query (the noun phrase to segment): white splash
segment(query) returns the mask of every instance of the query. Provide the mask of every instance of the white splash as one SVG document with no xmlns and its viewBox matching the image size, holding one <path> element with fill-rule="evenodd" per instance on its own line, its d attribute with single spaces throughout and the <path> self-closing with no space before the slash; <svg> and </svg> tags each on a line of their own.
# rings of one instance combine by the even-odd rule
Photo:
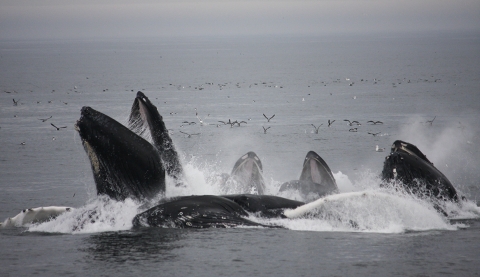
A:
<svg viewBox="0 0 480 277">
<path fill-rule="evenodd" d="M 461 224 L 452 223 L 437 212 L 429 202 L 394 190 L 380 189 L 378 175 L 370 172 L 366 172 L 353 182 L 340 171 L 334 174 L 340 193 L 317 200 L 297 209 L 284 212 L 290 219 L 280 219 L 250 218 L 262 224 L 273 224 L 293 230 L 316 231 L 355 232 L 398 233 L 407 231 L 444 230 L 454 230 L 465 227 Z M 132 228 L 132 219 L 140 212 L 147 209 L 130 199 L 120 202 L 112 200 L 107 197 L 95 197 L 83 206 L 47 222 L 30 226 L 28 231 L 41 232 L 78 233 L 90 233 L 125 230 Z M 167 197 L 186 195 L 219 195 L 224 193 L 218 178 L 222 173 L 217 171 L 215 165 L 201 164 L 193 160 L 184 165 L 185 177 L 185 186 L 177 188 L 172 180 L 167 179 Z M 472 218 L 480 218 L 480 208 L 473 202 L 464 201 L 461 206 L 454 204 L 447 206 L 447 211 L 455 215 L 455 219 Z M 282 181 L 265 179 L 267 194 L 303 201 L 300 195 L 284 195 L 278 191 Z"/>
</svg>

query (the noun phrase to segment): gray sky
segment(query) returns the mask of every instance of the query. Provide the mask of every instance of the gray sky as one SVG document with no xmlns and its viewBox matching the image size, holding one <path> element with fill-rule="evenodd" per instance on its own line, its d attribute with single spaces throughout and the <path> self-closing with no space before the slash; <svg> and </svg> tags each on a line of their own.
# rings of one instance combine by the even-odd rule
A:
<svg viewBox="0 0 480 277">
<path fill-rule="evenodd" d="M 443 31 L 463 31 L 480 30 L 480 0 L 329 0 L 307 1 L 263 1 L 259 0 L 229 1 L 193 1 L 181 0 L 177 1 L 153 0 L 128 1 L 98 0 L 75 1 L 69 0 L 0 0 L 0 39 L 96 38 L 101 37 L 141 37 L 203 35 L 259 35 L 282 34 L 313 34 L 380 32 Z"/>
</svg>

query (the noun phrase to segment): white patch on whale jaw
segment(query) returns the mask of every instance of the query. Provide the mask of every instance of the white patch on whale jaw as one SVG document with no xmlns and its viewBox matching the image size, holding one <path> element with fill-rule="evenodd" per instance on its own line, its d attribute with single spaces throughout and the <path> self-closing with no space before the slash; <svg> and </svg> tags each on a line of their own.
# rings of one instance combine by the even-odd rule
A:
<svg viewBox="0 0 480 277">
<path fill-rule="evenodd" d="M 89 143 L 85 140 L 83 140 L 83 144 L 89 158 L 91 162 L 91 164 L 95 174 L 98 174 L 100 171 L 100 165 L 99 160 L 94 150 Z"/>
</svg>

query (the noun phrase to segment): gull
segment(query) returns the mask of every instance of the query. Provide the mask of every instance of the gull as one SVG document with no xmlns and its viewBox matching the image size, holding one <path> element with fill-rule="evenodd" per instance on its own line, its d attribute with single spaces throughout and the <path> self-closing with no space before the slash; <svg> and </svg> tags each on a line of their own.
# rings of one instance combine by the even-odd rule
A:
<svg viewBox="0 0 480 277">
<path fill-rule="evenodd" d="M 318 134 L 319 128 L 324 124 L 320 124 L 317 128 L 314 124 L 310 124 L 315 128 L 315 134 Z"/>
<path fill-rule="evenodd" d="M 362 125 L 357 121 L 351 121 L 346 119 L 343 121 L 347 121 L 349 126 L 353 126 L 353 124 L 356 124 L 357 126 Z"/>
<path fill-rule="evenodd" d="M 270 121 L 275 115 L 276 114 L 272 115 L 269 119 L 264 113 L 263 115 L 267 120 L 267 122 L 271 122 Z"/>
<path fill-rule="evenodd" d="M 211 114 L 209 114 L 202 119 L 199 118 L 198 113 L 196 113 L 196 116 L 202 126 L 205 125 L 205 124 L 204 120 Z"/>
<path fill-rule="evenodd" d="M 44 122 L 53 117 L 51 116 L 48 118 L 43 119 L 39 119 L 37 120 L 42 120 L 42 122 Z"/>
<path fill-rule="evenodd" d="M 56 126 L 52 123 L 51 124 L 52 126 L 57 129 L 58 132 L 61 128 L 67 128 L 67 126 L 58 127 Z"/>
<path fill-rule="evenodd" d="M 182 123 L 184 123 L 190 125 L 196 124 L 196 122 L 183 121 Z"/>
<path fill-rule="evenodd" d="M 15 99 L 12 99 L 15 107 L 16 106 L 18 105 L 18 101 L 20 100 L 15 101 Z"/>
<path fill-rule="evenodd" d="M 180 131 L 180 133 L 184 133 L 183 134 L 187 135 L 188 139 L 189 138 L 193 135 L 198 135 L 201 133 L 189 134 L 185 132 Z"/>
<path fill-rule="evenodd" d="M 381 132 L 376 133 L 372 133 L 368 132 L 368 134 L 370 134 L 374 136 L 378 136 L 377 135 L 381 134 Z"/>
<path fill-rule="evenodd" d="M 431 120 L 425 122 L 427 123 L 431 123 L 429 124 L 432 125 L 434 120 L 435 120 L 436 116 Z"/>
<path fill-rule="evenodd" d="M 348 132 L 357 132 L 357 128 L 352 128 L 348 130 L 350 131 Z"/>
<path fill-rule="evenodd" d="M 330 127 L 333 123 L 334 121 L 335 123 L 335 120 L 331 121 L 332 120 L 328 120 L 328 127 Z"/>
<path fill-rule="evenodd" d="M 268 129 L 272 128 L 270 127 L 264 128 L 266 127 L 262 126 L 264 130 L 264 134 L 266 134 Z"/>
<path fill-rule="evenodd" d="M 376 152 L 382 152 L 386 149 L 384 148 L 379 148 L 378 144 L 377 146 L 376 144 Z"/>
<path fill-rule="evenodd" d="M 237 124 L 240 128 L 241 124 L 242 123 L 248 124 L 247 123 L 246 121 L 239 121 L 241 122 L 235 121 L 234 123 L 233 121 L 232 128 L 234 124 Z"/>
<path fill-rule="evenodd" d="M 227 124 L 232 125 L 233 123 L 232 124 L 231 119 L 229 119 L 228 122 L 222 121 L 217 121 L 224 124 L 225 126 Z"/>
<path fill-rule="evenodd" d="M 383 122 L 379 121 L 375 121 L 369 120 L 371 121 L 367 121 L 367 123 L 371 123 L 375 125 L 378 124 L 383 124 Z"/>
</svg>

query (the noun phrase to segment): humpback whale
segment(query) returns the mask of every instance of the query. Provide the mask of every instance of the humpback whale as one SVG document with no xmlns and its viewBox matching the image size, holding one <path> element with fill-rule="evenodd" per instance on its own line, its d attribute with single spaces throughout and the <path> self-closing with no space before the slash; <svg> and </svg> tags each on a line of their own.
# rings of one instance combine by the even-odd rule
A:
<svg viewBox="0 0 480 277">
<path fill-rule="evenodd" d="M 183 169 L 177 152 L 174 146 L 174 144 L 169 134 L 162 117 L 159 113 L 157 107 L 151 103 L 149 99 L 140 91 L 138 91 L 131 109 L 131 113 L 129 119 L 129 128 L 138 134 L 141 135 L 148 131 L 159 154 L 166 171 L 169 176 L 173 177 L 177 184 L 177 185 L 181 185 L 183 176 Z"/>
<path fill-rule="evenodd" d="M 279 190 L 284 191 L 291 190 L 298 191 L 304 199 L 309 199 L 313 197 L 315 199 L 322 197 L 326 195 L 338 192 L 338 188 L 334 177 L 327 163 L 314 151 L 309 151 L 305 157 L 301 174 L 299 180 L 293 180 L 282 184 Z"/>
<path fill-rule="evenodd" d="M 98 194 L 120 201 L 130 198 L 144 203 L 165 192 L 165 179 L 167 175 L 172 177 L 178 186 L 182 184 L 184 172 L 177 152 L 163 120 L 157 109 L 142 92 L 138 92 L 131 109 L 128 128 L 106 115 L 89 107 L 82 107 L 80 118 L 75 125 L 90 162 Z M 249 218 L 252 213 L 259 217 L 274 218 L 294 218 L 308 214 L 310 210 L 323 205 L 328 201 L 350 197 L 366 197 L 371 194 L 359 192 L 347 194 L 328 195 L 338 192 L 338 188 L 332 173 L 325 161 L 314 150 L 306 154 L 299 180 L 288 181 L 280 187 L 280 191 L 296 190 L 306 199 L 321 198 L 307 204 L 303 202 L 265 194 L 265 183 L 262 175 L 263 169 L 261 161 L 254 152 L 249 152 L 240 157 L 234 166 L 228 179 L 235 180 L 240 186 L 239 194 L 221 195 L 197 195 L 162 198 L 154 204 L 150 203 L 146 209 L 135 216 L 132 222 L 134 227 L 221 228 L 244 226 L 279 227 L 255 222 Z M 393 183 L 400 183 L 406 190 L 440 199 L 458 202 L 457 192 L 450 182 L 427 158 L 415 145 L 401 141 L 394 141 L 390 154 L 386 157 L 382 174 L 384 186 Z M 16 216 L 5 221 L 2 226 L 21 226 L 28 223 L 45 221 L 72 208 L 63 207 L 27 209 Z M 227 181 L 224 186 L 232 185 Z M 151 142 L 144 137 L 150 138 Z"/>
<path fill-rule="evenodd" d="M 173 198 L 145 211 L 137 215 L 133 220 L 133 227 L 164 227 L 187 228 L 225 228 L 239 226 L 255 226 L 279 228 L 280 226 L 259 224 L 246 218 L 250 216 L 247 212 L 257 213 L 261 216 L 276 217 L 282 216 L 285 209 L 290 209 L 297 208 L 305 203 L 274 196 L 250 195 L 232 195 L 226 196 L 204 195 L 198 196 L 188 196 Z"/>
<path fill-rule="evenodd" d="M 423 197 L 428 197 L 433 199 L 446 200 L 456 202 L 459 200 L 456 190 L 444 174 L 438 170 L 416 146 L 410 143 L 399 140 L 397 140 L 392 145 L 390 154 L 385 159 L 382 174 L 383 186 L 387 186 L 393 182 L 398 184 L 408 191 L 416 195 Z"/>
<path fill-rule="evenodd" d="M 232 171 L 230 175 L 226 174 L 222 175 L 223 180 L 223 184 L 221 184 L 222 190 L 225 192 L 246 193 L 257 194 L 262 195 L 265 191 L 265 183 L 263 177 L 263 167 L 260 159 L 254 152 L 250 151 L 239 158 L 234 165 Z"/>
</svg>

